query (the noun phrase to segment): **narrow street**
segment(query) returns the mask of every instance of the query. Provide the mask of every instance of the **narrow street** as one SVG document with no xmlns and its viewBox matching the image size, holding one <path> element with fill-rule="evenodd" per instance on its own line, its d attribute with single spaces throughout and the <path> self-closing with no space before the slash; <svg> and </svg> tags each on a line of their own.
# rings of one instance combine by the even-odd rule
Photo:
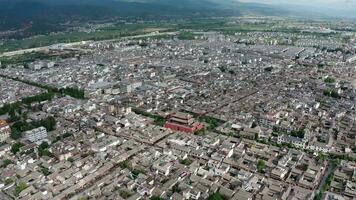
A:
<svg viewBox="0 0 356 200">
<path fill-rule="evenodd" d="M 327 180 L 328 176 L 334 172 L 337 166 L 329 160 L 328 163 L 327 167 L 326 172 L 322 178 L 322 179 L 316 191 L 315 192 L 316 194 L 320 192 L 322 188 L 325 184 L 326 180 Z"/>
</svg>

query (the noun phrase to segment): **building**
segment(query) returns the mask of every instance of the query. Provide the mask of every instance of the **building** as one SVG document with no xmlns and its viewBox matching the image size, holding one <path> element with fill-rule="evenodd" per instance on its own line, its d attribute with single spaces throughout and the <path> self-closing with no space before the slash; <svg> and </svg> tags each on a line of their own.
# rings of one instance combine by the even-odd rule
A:
<svg viewBox="0 0 356 200">
<path fill-rule="evenodd" d="M 167 123 L 166 121 L 165 127 L 176 131 L 180 131 L 190 133 L 194 133 L 202 129 L 203 129 L 203 125 L 200 123 L 199 122 L 195 122 L 191 115 L 179 112 L 171 114 L 167 117 Z"/>
<path fill-rule="evenodd" d="M 4 142 L 7 138 L 9 138 L 11 131 L 10 127 L 7 123 L 6 121 L 2 120 L 0 120 L 0 142 Z"/>
<path fill-rule="evenodd" d="M 129 93 L 133 92 L 134 90 L 142 86 L 143 85 L 142 81 L 127 81 L 129 82 L 125 82 L 121 85 L 120 89 L 122 92 Z"/>
<path fill-rule="evenodd" d="M 292 144 L 298 148 L 300 148 L 305 149 L 306 147 L 307 140 L 304 138 L 300 138 L 288 135 L 282 135 L 278 136 L 278 142 L 279 144 L 283 143 Z"/>
<path fill-rule="evenodd" d="M 47 132 L 46 128 L 42 127 L 38 127 L 40 128 L 36 128 L 25 132 L 25 137 L 28 141 L 33 142 L 37 142 L 42 140 L 46 138 L 47 136 Z"/>
</svg>

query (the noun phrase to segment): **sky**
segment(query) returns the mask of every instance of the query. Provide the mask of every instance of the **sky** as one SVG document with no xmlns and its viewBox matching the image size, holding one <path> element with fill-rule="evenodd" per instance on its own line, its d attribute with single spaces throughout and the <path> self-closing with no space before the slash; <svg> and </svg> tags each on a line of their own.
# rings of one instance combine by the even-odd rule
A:
<svg viewBox="0 0 356 200">
<path fill-rule="evenodd" d="M 350 9 L 356 9 L 356 0 L 240 0 L 238 1 L 245 2 L 252 2 L 268 4 L 284 4 L 299 5 L 306 6 L 321 7 L 343 9 L 347 10 Z"/>
</svg>

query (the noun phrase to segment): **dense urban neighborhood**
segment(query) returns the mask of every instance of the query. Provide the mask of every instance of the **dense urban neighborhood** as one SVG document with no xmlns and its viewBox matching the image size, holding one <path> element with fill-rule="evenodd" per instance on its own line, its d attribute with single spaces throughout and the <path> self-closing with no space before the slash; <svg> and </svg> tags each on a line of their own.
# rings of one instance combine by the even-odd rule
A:
<svg viewBox="0 0 356 200">
<path fill-rule="evenodd" d="M 216 200 L 224 199 L 243 200 L 350 200 L 356 197 L 356 23 L 292 20 L 262 17 L 241 17 L 228 19 L 226 27 L 238 26 L 240 29 L 187 27 L 183 29 L 146 30 L 141 34 L 100 41 L 91 40 L 69 43 L 61 43 L 43 47 L 0 53 L 0 199 L 23 199 L 27 200 L 54 199 L 119 199 L 136 200 L 140 199 L 163 200 L 203 199 Z"/>
</svg>

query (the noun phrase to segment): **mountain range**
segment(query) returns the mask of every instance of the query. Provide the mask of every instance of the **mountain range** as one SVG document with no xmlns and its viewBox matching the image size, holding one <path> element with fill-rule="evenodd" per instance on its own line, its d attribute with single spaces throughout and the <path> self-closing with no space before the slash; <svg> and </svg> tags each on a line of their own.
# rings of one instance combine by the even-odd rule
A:
<svg viewBox="0 0 356 200">
<path fill-rule="evenodd" d="M 134 17 L 146 19 L 188 18 L 196 17 L 235 16 L 251 15 L 266 16 L 308 16 L 316 17 L 329 16 L 322 12 L 315 12 L 311 9 L 307 11 L 303 8 L 297 9 L 286 6 L 281 6 L 253 3 L 244 3 L 234 0 L 0 0 L 0 31 L 16 30 L 23 29 L 22 33 L 28 36 L 62 30 L 67 24 L 79 23 L 88 21 L 109 20 L 115 19 L 121 17 Z"/>
</svg>

